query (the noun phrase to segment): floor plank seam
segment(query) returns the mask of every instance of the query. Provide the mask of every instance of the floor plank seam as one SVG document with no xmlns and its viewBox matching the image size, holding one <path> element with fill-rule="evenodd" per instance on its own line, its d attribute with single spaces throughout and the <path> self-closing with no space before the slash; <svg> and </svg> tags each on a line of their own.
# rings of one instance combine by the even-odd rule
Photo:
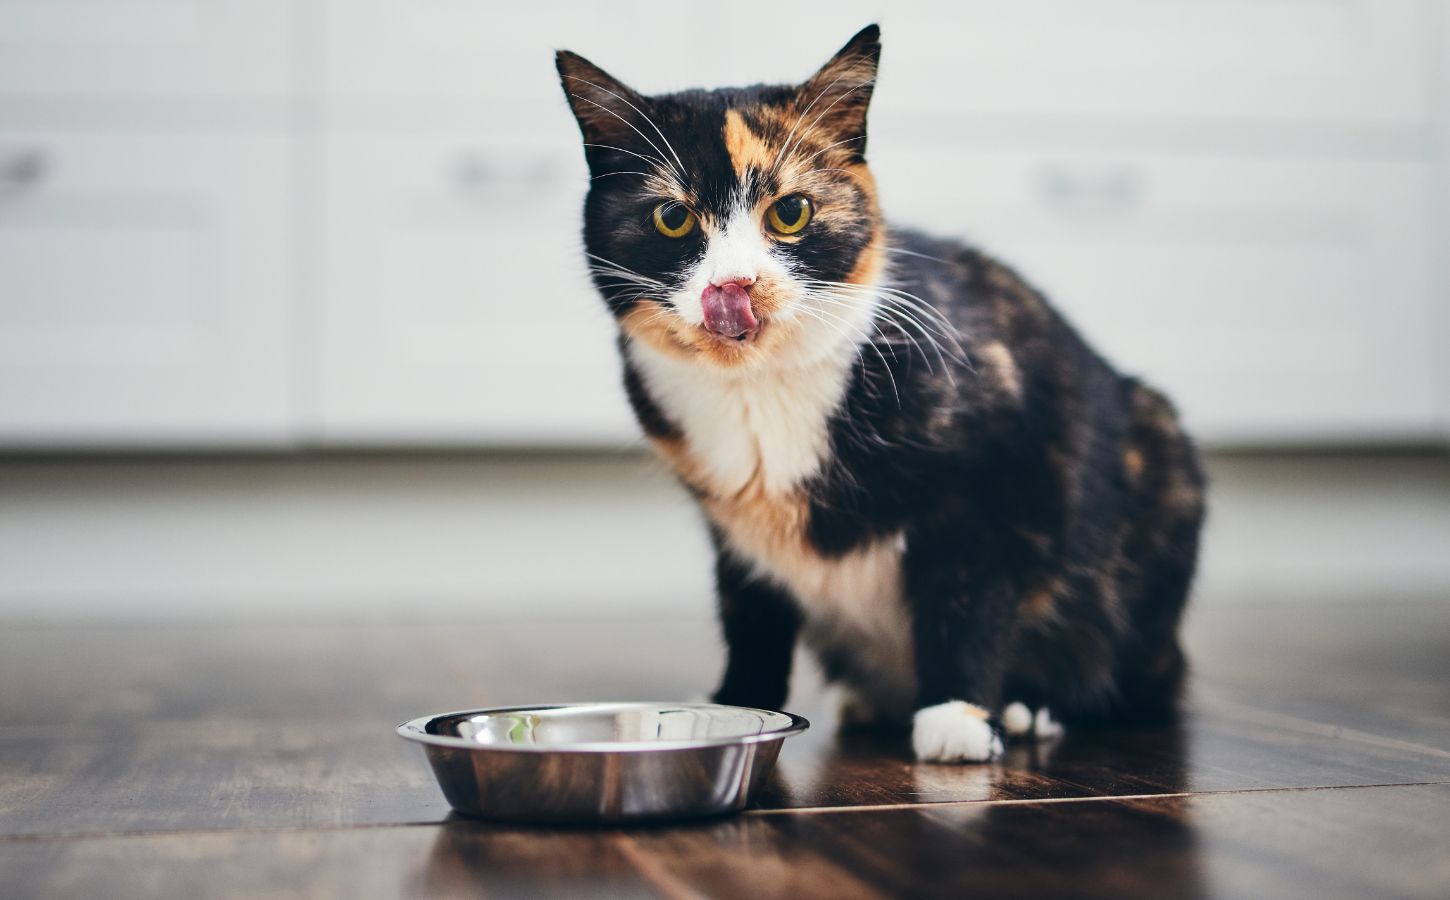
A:
<svg viewBox="0 0 1450 900">
<path fill-rule="evenodd" d="M 1450 785 L 1450 781 L 1424 781 L 1420 782 L 1393 782 L 1369 784 L 1246 788 L 1219 790 L 1049 798 L 1033 798 L 986 800 L 964 800 L 868 805 L 828 806 L 745 810 L 742 815 L 755 817 L 772 816 L 824 814 L 845 812 L 890 811 L 937 807 L 1050 805 L 1155 799 L 1346 790 L 1383 788 L 1424 787 Z"/>
<path fill-rule="evenodd" d="M 797 815 L 876 812 L 968 806 L 1032 806 L 1161 799 L 1327 791 L 1450 786 L 1449 780 L 1364 784 L 1282 787 L 1031 799 L 965 800 L 865 805 L 828 806 L 745 810 L 739 816 L 752 818 Z M 625 825 L 595 829 L 522 825 L 461 818 L 457 819 L 320 825 L 292 825 L 56 832 L 0 835 L 0 843 L 12 843 L 150 837 L 336 832 L 398 828 L 445 827 L 452 825 L 491 827 L 506 830 L 534 830 L 540 832 L 593 830 L 621 832 L 637 829 L 655 829 L 675 827 L 670 825 Z"/>
</svg>

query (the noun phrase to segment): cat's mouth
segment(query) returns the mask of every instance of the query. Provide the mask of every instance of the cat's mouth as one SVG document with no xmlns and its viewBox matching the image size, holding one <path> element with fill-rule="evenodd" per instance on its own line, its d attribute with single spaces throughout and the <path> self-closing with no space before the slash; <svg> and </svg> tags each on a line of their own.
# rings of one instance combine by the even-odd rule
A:
<svg viewBox="0 0 1450 900">
<path fill-rule="evenodd" d="M 752 317 L 750 328 L 729 328 L 719 329 L 710 327 L 708 323 L 698 326 L 698 331 L 707 343 L 729 353 L 740 352 L 758 343 L 768 323 L 766 317 L 762 316 Z"/>
<path fill-rule="evenodd" d="M 745 343 L 759 330 L 760 325 L 748 291 L 739 283 L 727 283 L 720 286 L 709 285 L 702 294 L 703 327 L 714 337 L 728 342 Z"/>
<path fill-rule="evenodd" d="M 757 324 L 755 328 L 735 334 L 722 333 L 706 328 L 706 332 L 716 341 L 728 345 L 743 345 L 752 341 L 759 332 L 761 326 Z"/>
</svg>

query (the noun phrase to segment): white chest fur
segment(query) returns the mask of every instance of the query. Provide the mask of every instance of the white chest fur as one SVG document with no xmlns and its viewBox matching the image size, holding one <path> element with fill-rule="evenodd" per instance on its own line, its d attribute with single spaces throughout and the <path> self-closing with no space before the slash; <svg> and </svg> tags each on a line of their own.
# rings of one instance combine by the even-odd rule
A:
<svg viewBox="0 0 1450 900">
<path fill-rule="evenodd" d="M 667 417 L 682 429 L 692 459 L 713 491 L 723 496 L 738 493 L 755 480 L 767 492 L 782 493 L 793 489 L 819 471 L 828 447 L 828 419 L 840 404 L 845 390 L 849 358 L 835 353 L 810 365 L 782 371 L 721 372 L 699 364 L 666 356 L 640 344 L 630 343 L 630 353 L 652 395 Z"/>
<path fill-rule="evenodd" d="M 745 374 L 723 373 L 656 353 L 646 347 L 632 346 L 630 353 L 652 397 L 666 417 L 683 431 L 683 445 L 671 460 L 706 497 L 701 502 L 734 553 L 751 563 L 759 575 L 791 591 L 805 614 L 804 638 L 817 649 L 849 656 L 863 676 L 856 688 L 881 707 L 909 705 L 914 688 L 909 618 L 902 604 L 900 570 L 902 545 L 898 539 L 883 540 L 838 557 L 821 557 L 806 538 L 807 500 L 801 486 L 820 471 L 829 449 L 829 420 L 843 399 L 851 356 L 830 356 L 811 366 L 784 371 Z"/>
</svg>

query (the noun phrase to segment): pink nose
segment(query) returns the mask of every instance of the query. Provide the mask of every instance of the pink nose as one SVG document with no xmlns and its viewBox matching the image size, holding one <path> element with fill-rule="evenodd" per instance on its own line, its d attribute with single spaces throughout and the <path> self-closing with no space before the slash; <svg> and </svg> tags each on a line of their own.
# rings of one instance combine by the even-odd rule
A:
<svg viewBox="0 0 1450 900">
<path fill-rule="evenodd" d="M 738 279 L 724 282 L 720 285 L 708 285 L 701 294 L 701 301 L 705 324 L 708 330 L 720 336 L 739 340 L 758 329 L 758 322 L 753 313 L 747 288 L 755 279 Z"/>
</svg>

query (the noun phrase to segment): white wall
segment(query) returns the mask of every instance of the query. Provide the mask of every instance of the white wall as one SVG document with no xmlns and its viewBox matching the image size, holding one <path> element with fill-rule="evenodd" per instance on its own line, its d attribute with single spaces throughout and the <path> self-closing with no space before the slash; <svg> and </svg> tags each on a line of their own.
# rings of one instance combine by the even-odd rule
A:
<svg viewBox="0 0 1450 900">
<path fill-rule="evenodd" d="M 574 222 L 585 181 L 578 139 L 552 72 L 551 49 L 569 45 L 646 90 L 803 77 L 863 23 L 882 21 L 885 63 L 873 109 L 873 158 L 892 217 L 976 240 L 1022 267 L 1117 361 L 1169 387 L 1197 432 L 1216 445 L 1421 442 L 1445 435 L 1450 294 L 1445 271 L 1448 0 L 1181 0 L 975 0 L 947 5 L 847 1 L 824 8 L 742 1 L 721 19 L 708 6 L 563 2 L 506 5 L 395 0 L 0 0 L 0 373 L 0 448 L 618 445 L 634 434 L 616 381 L 609 322 L 584 282 Z"/>
</svg>

